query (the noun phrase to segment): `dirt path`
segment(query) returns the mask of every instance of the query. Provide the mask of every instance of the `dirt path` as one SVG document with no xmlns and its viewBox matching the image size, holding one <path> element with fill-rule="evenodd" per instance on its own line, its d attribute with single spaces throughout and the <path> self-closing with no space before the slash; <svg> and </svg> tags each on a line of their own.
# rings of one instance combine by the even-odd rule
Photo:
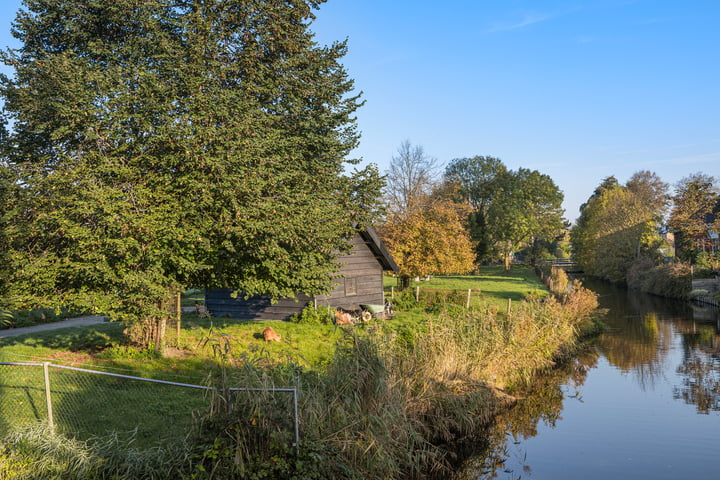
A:
<svg viewBox="0 0 720 480">
<path fill-rule="evenodd" d="M 0 337 L 6 337 L 24 334 L 57 329 L 71 327 L 90 325 L 106 322 L 107 317 L 103 316 L 84 316 L 56 322 L 36 325 L 34 326 L 0 330 Z"/>
</svg>

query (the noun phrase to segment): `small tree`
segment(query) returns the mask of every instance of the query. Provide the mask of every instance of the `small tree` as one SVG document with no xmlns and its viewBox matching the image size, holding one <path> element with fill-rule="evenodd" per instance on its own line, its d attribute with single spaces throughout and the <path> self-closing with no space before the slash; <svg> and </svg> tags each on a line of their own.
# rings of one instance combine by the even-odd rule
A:
<svg viewBox="0 0 720 480">
<path fill-rule="evenodd" d="M 462 204 L 458 204 L 446 197 L 435 195 L 426 200 L 423 207 L 416 209 L 408 215 L 389 215 L 387 221 L 380 231 L 384 241 L 403 274 L 411 276 L 423 276 L 434 274 L 466 273 L 474 269 L 474 255 L 471 241 L 465 224 L 468 208 Z"/>
<path fill-rule="evenodd" d="M 388 210 L 396 216 L 409 216 L 421 207 L 430 194 L 436 182 L 437 170 L 437 159 L 427 156 L 421 146 L 412 146 L 410 142 L 406 140 L 400 146 L 397 151 L 397 155 L 393 156 L 386 177 L 385 197 Z"/>
</svg>

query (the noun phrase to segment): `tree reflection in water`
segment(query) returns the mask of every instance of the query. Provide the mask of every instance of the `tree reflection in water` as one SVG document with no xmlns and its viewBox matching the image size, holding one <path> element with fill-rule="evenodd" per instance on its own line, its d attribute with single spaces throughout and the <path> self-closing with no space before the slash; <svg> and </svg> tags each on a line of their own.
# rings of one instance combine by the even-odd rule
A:
<svg viewBox="0 0 720 480">
<path fill-rule="evenodd" d="M 601 355 L 612 367 L 623 373 L 618 378 L 629 376 L 647 395 L 667 395 L 678 401 L 695 405 L 698 414 L 707 414 L 720 411 L 720 317 L 718 310 L 694 309 L 686 302 L 669 300 L 647 295 L 602 283 L 584 282 L 586 286 L 599 294 L 601 307 L 608 311 L 604 319 L 608 329 L 592 341 L 593 347 L 577 357 L 537 378 L 522 392 L 512 392 L 520 399 L 514 408 L 501 417 L 488 435 L 486 448 L 470 461 L 454 478 L 458 479 L 525 478 L 533 476 L 532 465 L 528 464 L 524 448 L 515 445 L 537 435 L 539 426 L 555 427 L 562 414 L 564 398 L 576 397 L 582 401 L 582 389 L 589 370 L 596 366 Z"/>
<path fill-rule="evenodd" d="M 674 397 L 696 406 L 698 413 L 707 414 L 713 411 L 720 411 L 720 340 L 718 318 L 718 312 L 697 309 L 695 318 L 701 318 L 705 323 L 692 322 L 692 328 L 686 328 L 682 330 L 684 355 L 683 362 L 677 369 L 677 373 L 682 376 L 682 384 L 674 388 Z"/>
<path fill-rule="evenodd" d="M 675 399 L 683 399 L 686 403 L 696 405 L 698 413 L 707 414 L 711 411 L 720 411 L 720 366 L 717 358 L 705 357 L 700 352 L 696 352 L 679 367 L 677 372 L 684 376 L 683 385 L 675 388 Z"/>
<path fill-rule="evenodd" d="M 596 366 L 599 356 L 595 349 L 588 348 L 569 359 L 533 379 L 531 383 L 520 390 L 512 392 L 518 399 L 516 406 L 498 418 L 496 423 L 488 432 L 486 448 L 465 464 L 463 469 L 454 476 L 455 480 L 484 478 L 485 479 L 497 478 L 500 473 L 512 473 L 505 470 L 505 461 L 509 457 L 508 442 L 516 443 L 522 439 L 527 439 L 537 435 L 540 422 L 554 428 L 563 409 L 563 401 L 565 397 L 582 398 L 581 388 L 585 381 L 588 371 Z M 531 465 L 523 465 L 523 469 L 528 473 L 531 469 Z M 568 385 L 575 392 L 568 392 Z"/>
</svg>

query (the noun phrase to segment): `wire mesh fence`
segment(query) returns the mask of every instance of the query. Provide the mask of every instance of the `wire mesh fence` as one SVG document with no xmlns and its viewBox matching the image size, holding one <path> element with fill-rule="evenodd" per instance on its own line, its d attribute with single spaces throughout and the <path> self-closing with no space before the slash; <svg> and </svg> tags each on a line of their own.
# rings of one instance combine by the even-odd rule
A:
<svg viewBox="0 0 720 480">
<path fill-rule="evenodd" d="M 210 387 L 144 378 L 46 363 L 0 362 L 0 436 L 14 428 L 46 420 L 57 433 L 80 439 L 85 439 L 112 434 L 131 439 L 138 447 L 149 447 L 184 438 L 191 430 L 197 416 L 208 410 Z M 297 446 L 299 439 L 297 412 L 297 393 L 295 388 L 279 388 L 270 390 L 291 395 L 291 409 L 288 413 L 292 423 L 294 417 L 294 432 L 288 432 Z M 233 388 L 232 390 L 252 393 L 261 389 Z"/>
</svg>

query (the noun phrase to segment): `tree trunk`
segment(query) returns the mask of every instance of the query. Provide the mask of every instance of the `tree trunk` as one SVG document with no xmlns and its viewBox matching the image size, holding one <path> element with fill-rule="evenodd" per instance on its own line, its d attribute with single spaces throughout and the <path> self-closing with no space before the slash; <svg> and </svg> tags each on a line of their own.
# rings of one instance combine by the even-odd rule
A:
<svg viewBox="0 0 720 480">
<path fill-rule="evenodd" d="M 512 244 L 511 242 L 507 242 L 507 248 L 504 255 L 504 269 L 506 273 L 510 272 L 511 266 L 512 248 Z"/>
<path fill-rule="evenodd" d="M 162 356 L 164 356 L 165 350 L 165 344 L 166 318 L 159 318 L 156 320 L 155 337 L 155 350 Z"/>
</svg>

